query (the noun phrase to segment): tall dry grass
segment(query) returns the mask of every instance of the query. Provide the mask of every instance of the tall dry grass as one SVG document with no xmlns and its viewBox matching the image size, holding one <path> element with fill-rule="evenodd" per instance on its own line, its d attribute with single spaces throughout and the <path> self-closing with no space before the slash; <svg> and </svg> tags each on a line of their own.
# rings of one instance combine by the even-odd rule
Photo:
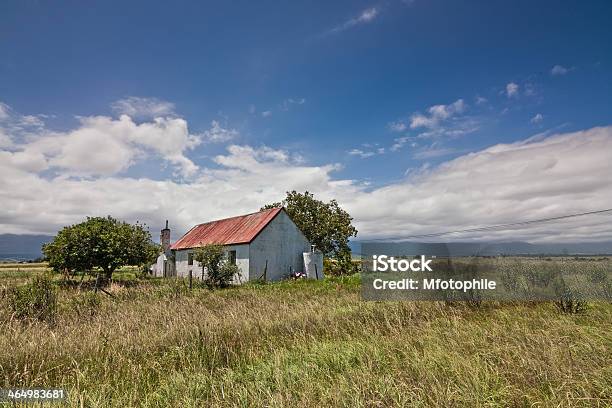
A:
<svg viewBox="0 0 612 408">
<path fill-rule="evenodd" d="M 0 376 L 3 388 L 21 386 L 66 387 L 71 406 L 119 407 L 280 406 L 606 406 L 612 405 L 612 305 L 593 303 L 586 315 L 562 315 L 550 304 L 484 304 L 480 309 L 429 302 L 374 303 L 360 301 L 357 278 L 340 278 L 317 282 L 298 281 L 264 285 L 250 285 L 218 291 L 199 289 L 188 291 L 184 285 L 171 282 L 140 283 L 128 288 L 116 284 L 111 290 L 114 296 L 95 297 L 74 289 L 59 290 L 59 313 L 54 325 L 10 319 L 4 306 L 0 310 Z"/>
</svg>

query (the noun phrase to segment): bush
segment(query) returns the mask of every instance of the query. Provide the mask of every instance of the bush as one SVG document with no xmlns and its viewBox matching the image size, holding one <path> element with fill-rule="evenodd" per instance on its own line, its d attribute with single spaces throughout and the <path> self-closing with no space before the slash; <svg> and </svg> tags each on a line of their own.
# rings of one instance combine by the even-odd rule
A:
<svg viewBox="0 0 612 408">
<path fill-rule="evenodd" d="M 223 261 L 217 270 L 213 273 L 209 273 L 206 275 L 205 282 L 209 287 L 224 287 L 229 285 L 235 275 L 237 275 L 239 272 L 238 266 L 227 261 Z"/>
<path fill-rule="evenodd" d="M 555 301 L 556 306 L 562 313 L 575 314 L 584 312 L 587 308 L 587 303 L 579 292 L 566 285 L 565 281 L 561 279 L 555 288 L 557 298 Z"/>
<path fill-rule="evenodd" d="M 326 276 L 348 276 L 352 275 L 356 273 L 360 273 L 362 269 L 362 262 L 358 260 L 352 260 L 348 258 L 337 260 L 339 259 L 324 258 L 323 266 L 323 270 Z"/>
<path fill-rule="evenodd" d="M 239 271 L 237 265 L 229 262 L 226 258 L 224 246 L 219 244 L 209 244 L 197 250 L 195 254 L 194 259 L 200 263 L 206 272 L 203 276 L 205 276 L 204 281 L 207 286 L 212 288 L 229 286 L 233 278 Z"/>
<path fill-rule="evenodd" d="M 57 313 L 57 300 L 56 291 L 49 276 L 44 275 L 35 277 L 31 282 L 23 286 L 11 288 L 8 292 L 8 304 L 13 316 L 19 319 L 35 319 L 40 321 L 53 322 Z"/>
</svg>

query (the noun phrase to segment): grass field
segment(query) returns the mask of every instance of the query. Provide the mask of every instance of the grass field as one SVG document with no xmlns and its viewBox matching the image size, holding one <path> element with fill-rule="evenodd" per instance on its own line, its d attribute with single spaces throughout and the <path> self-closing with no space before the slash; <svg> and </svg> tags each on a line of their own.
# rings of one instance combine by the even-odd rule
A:
<svg viewBox="0 0 612 408">
<path fill-rule="evenodd" d="M 550 303 L 528 304 L 483 303 L 478 309 L 462 305 L 447 306 L 442 302 L 361 302 L 358 277 L 245 285 L 241 287 L 212 291 L 200 287 L 189 291 L 182 281 L 139 280 L 129 268 L 117 274 L 119 281 L 109 288 L 114 297 L 59 284 L 57 276 L 59 302 L 56 323 L 26 322 L 12 318 L 4 294 L 0 311 L 0 387 L 66 387 L 70 406 L 102 407 L 297 406 L 358 406 L 371 407 L 410 406 L 612 406 L 612 305 L 602 302 L 590 304 L 586 313 L 574 315 L 562 314 Z M 26 270 L 0 268 L 0 288 L 21 284 L 46 268 L 42 265 Z"/>
</svg>

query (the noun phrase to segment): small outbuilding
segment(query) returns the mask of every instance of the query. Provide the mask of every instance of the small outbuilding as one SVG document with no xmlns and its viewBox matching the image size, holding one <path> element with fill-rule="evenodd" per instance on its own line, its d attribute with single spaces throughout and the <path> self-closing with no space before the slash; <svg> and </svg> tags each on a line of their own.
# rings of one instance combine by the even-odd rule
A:
<svg viewBox="0 0 612 408">
<path fill-rule="evenodd" d="M 169 246 L 170 236 L 168 228 L 162 230 L 162 248 L 167 248 L 158 260 L 157 265 L 153 267 L 154 275 L 167 277 L 171 276 L 188 277 L 190 270 L 194 278 L 202 278 L 205 273 L 194 257 L 197 248 L 210 244 L 221 244 L 225 246 L 227 259 L 239 267 L 239 275 L 235 277 L 234 284 L 258 279 L 277 280 L 288 277 L 293 274 L 308 272 L 309 266 L 308 261 L 305 268 L 305 259 L 310 259 L 311 244 L 283 208 L 279 207 L 239 216 L 204 223 L 195 226 L 173 244 Z M 322 257 L 318 256 L 321 260 L 315 277 L 322 278 Z"/>
</svg>

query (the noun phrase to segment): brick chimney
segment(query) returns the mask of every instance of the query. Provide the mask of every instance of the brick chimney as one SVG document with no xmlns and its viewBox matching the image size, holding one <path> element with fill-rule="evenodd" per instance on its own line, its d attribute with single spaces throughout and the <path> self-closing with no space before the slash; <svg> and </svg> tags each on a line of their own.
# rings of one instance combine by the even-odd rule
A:
<svg viewBox="0 0 612 408">
<path fill-rule="evenodd" d="M 164 253 L 170 248 L 170 230 L 168 227 L 168 220 L 166 220 L 166 224 L 164 229 L 161 230 L 160 239 L 161 246 Z"/>
</svg>

